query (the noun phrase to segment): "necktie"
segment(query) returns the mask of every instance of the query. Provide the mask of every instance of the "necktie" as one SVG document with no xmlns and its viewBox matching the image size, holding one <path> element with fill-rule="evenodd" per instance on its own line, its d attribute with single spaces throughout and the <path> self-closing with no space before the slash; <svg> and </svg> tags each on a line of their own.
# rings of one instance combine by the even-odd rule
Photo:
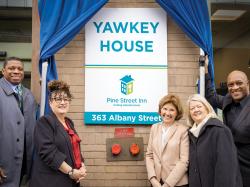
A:
<svg viewBox="0 0 250 187">
<path fill-rule="evenodd" d="M 22 85 L 17 85 L 19 86 L 16 86 L 15 90 L 17 97 L 18 105 L 22 113 L 23 113 L 23 99 L 22 94 L 23 96 L 22 89 Z"/>
</svg>

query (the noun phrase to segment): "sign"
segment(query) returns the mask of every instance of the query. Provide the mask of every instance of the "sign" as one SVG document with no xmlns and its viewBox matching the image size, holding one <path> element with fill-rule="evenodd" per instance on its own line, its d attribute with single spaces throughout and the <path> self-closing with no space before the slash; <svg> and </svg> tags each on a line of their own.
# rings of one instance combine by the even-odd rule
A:
<svg viewBox="0 0 250 187">
<path fill-rule="evenodd" d="M 85 47 L 85 111 L 84 116 L 85 124 L 152 124 L 160 121 L 160 117 L 157 112 L 159 99 L 163 96 L 167 94 L 167 24 L 165 11 L 159 8 L 103 8 L 85 25 L 85 38 L 86 42 Z"/>
<path fill-rule="evenodd" d="M 134 137 L 134 128 L 115 128 L 114 137 L 117 138 L 132 137 Z"/>
</svg>

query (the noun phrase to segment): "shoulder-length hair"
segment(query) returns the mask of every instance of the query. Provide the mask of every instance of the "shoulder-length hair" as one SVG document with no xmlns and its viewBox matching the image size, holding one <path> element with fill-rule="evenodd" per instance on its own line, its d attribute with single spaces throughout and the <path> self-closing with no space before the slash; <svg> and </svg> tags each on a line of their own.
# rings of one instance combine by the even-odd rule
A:
<svg viewBox="0 0 250 187">
<path fill-rule="evenodd" d="M 213 118 L 218 118 L 213 108 L 205 98 L 199 94 L 195 94 L 190 96 L 187 102 L 187 122 L 190 127 L 192 127 L 194 123 L 194 121 L 191 117 L 190 112 L 190 102 L 193 101 L 197 101 L 203 104 L 207 110 L 208 111 L 208 115 Z"/>
<path fill-rule="evenodd" d="M 183 108 L 180 100 L 179 97 L 173 94 L 169 94 L 167 95 L 160 99 L 162 100 L 159 101 L 159 105 L 158 112 L 160 115 L 161 111 L 161 110 L 165 104 L 169 104 L 167 103 L 173 104 L 177 111 L 177 115 L 175 119 L 176 120 L 180 120 L 183 116 Z"/>
</svg>

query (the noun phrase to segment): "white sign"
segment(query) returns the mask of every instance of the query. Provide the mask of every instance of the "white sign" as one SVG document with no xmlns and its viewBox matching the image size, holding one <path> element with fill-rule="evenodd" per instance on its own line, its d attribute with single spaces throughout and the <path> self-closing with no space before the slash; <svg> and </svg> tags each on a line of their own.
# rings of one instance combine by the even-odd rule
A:
<svg viewBox="0 0 250 187">
<path fill-rule="evenodd" d="M 103 8 L 85 25 L 85 41 L 86 39 L 85 49 L 86 62 L 85 69 L 85 124 L 152 124 L 161 120 L 157 112 L 159 99 L 163 96 L 167 94 L 167 34 L 166 13 L 161 8 Z"/>
</svg>

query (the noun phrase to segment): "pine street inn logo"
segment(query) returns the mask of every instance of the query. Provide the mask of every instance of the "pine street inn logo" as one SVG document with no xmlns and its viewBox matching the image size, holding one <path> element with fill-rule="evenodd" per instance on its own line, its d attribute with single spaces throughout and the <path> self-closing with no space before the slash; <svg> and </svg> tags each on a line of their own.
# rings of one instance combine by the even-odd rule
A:
<svg viewBox="0 0 250 187">
<path fill-rule="evenodd" d="M 128 95 L 132 93 L 133 93 L 133 83 L 134 79 L 130 76 L 132 75 L 128 75 L 124 76 L 124 77 L 120 79 L 121 83 L 121 93 L 126 94 L 124 95 Z"/>
<path fill-rule="evenodd" d="M 141 106 L 148 103 L 148 100 L 144 98 L 138 97 L 133 97 L 134 87 L 134 83 L 135 79 L 130 75 L 124 75 L 123 77 L 119 79 L 120 83 L 120 92 L 122 96 L 119 98 L 112 97 L 108 97 L 106 98 L 106 102 L 107 104 L 111 104 L 112 106 L 129 107 L 136 107 Z"/>
</svg>

